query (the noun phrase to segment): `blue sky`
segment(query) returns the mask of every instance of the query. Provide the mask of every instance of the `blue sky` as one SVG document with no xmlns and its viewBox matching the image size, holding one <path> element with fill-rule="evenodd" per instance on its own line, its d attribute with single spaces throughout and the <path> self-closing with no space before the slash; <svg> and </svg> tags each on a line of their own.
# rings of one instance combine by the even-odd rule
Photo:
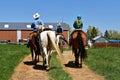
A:
<svg viewBox="0 0 120 80">
<path fill-rule="evenodd" d="M 41 17 L 40 17 L 43 21 L 44 22 L 62 22 L 62 21 L 68 24 L 70 24 L 71 27 L 73 27 L 72 25 L 74 21 L 75 20 L 77 15 L 79 14 L 82 16 L 82 20 L 84 25 L 83 30 L 85 31 L 87 30 L 89 25 L 97 27 L 98 29 L 104 33 L 106 29 L 107 30 L 115 30 L 120 31 L 120 0 L 1 0 L 0 5 L 0 22 L 32 22 L 34 21 L 33 16 L 33 14 L 37 12 L 40 13 Z"/>
</svg>

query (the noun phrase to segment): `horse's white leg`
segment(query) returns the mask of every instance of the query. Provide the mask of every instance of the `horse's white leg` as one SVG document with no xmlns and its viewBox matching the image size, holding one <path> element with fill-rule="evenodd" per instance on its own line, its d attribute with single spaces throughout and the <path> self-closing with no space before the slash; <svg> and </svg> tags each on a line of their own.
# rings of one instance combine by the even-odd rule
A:
<svg viewBox="0 0 120 80">
<path fill-rule="evenodd" d="M 57 37 L 57 46 L 59 46 L 59 34 Z"/>
<path fill-rule="evenodd" d="M 52 51 L 50 49 L 48 52 L 48 65 L 46 69 L 47 70 L 51 69 L 50 68 L 50 63 Z"/>
<path fill-rule="evenodd" d="M 46 70 L 48 70 L 47 67 L 48 69 L 49 67 L 49 55 L 47 51 L 47 48 L 44 47 L 43 49 L 45 54 L 46 63 L 46 67 L 47 66 Z"/>
</svg>

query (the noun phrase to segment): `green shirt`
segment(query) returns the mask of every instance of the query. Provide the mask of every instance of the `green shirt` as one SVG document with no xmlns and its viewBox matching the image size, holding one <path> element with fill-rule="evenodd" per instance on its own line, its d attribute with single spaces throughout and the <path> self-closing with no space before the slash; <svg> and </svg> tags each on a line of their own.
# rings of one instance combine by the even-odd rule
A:
<svg viewBox="0 0 120 80">
<path fill-rule="evenodd" d="M 76 29 L 82 29 L 83 25 L 82 21 L 80 19 L 79 23 L 77 19 L 76 21 L 74 21 L 73 27 Z"/>
</svg>

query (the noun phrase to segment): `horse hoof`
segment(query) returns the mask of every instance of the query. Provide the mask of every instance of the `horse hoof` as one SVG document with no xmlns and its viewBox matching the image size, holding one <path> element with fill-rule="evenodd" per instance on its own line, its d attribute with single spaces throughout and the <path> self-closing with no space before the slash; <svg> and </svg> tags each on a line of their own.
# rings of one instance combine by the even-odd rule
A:
<svg viewBox="0 0 120 80">
<path fill-rule="evenodd" d="M 51 69 L 48 67 L 47 66 L 46 71 L 49 71 Z"/>
<path fill-rule="evenodd" d="M 79 67 L 79 62 L 77 61 L 75 61 L 75 66 L 78 67 Z"/>
<path fill-rule="evenodd" d="M 82 64 L 81 63 L 79 67 L 82 68 Z"/>
<path fill-rule="evenodd" d="M 82 68 L 82 65 L 78 66 L 81 68 Z"/>
</svg>

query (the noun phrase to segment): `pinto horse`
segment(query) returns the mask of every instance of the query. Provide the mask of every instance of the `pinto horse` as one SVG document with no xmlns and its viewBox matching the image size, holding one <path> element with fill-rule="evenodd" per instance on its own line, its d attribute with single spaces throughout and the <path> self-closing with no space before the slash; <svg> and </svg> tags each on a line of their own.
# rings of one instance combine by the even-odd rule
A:
<svg viewBox="0 0 120 80">
<path fill-rule="evenodd" d="M 37 37 L 39 35 L 35 32 L 33 32 L 32 34 L 31 32 L 29 39 L 30 37 L 30 48 L 32 59 L 32 61 L 36 61 L 34 62 L 39 61 L 40 49 Z M 35 59 L 34 56 L 34 52 L 35 54 Z M 38 60 L 37 58 L 38 56 Z"/>
<path fill-rule="evenodd" d="M 71 35 L 72 38 L 71 41 L 72 50 L 74 54 L 75 58 L 75 65 L 78 67 L 80 67 L 82 68 L 82 62 L 86 57 L 87 59 L 87 53 L 85 47 L 87 44 L 87 37 L 86 33 L 81 30 L 74 30 Z M 80 62 L 81 60 L 80 66 L 79 65 L 79 58 L 80 56 Z"/>
<path fill-rule="evenodd" d="M 55 44 L 56 40 L 55 31 L 50 30 L 46 30 L 46 31 L 41 32 L 39 36 L 40 40 L 39 38 L 39 42 L 41 46 L 42 51 L 41 49 L 42 53 L 43 61 L 43 65 L 44 67 L 46 63 L 46 70 L 48 71 L 50 68 L 50 61 L 53 48 L 54 50 L 53 44 L 51 40 L 52 39 Z M 50 40 L 50 38 L 51 38 L 51 39 Z"/>
<path fill-rule="evenodd" d="M 60 49 L 63 54 L 63 46 L 65 43 L 65 41 L 68 45 L 68 43 L 64 38 L 62 34 L 57 34 L 56 39 L 57 37 L 57 45 Z"/>
</svg>

